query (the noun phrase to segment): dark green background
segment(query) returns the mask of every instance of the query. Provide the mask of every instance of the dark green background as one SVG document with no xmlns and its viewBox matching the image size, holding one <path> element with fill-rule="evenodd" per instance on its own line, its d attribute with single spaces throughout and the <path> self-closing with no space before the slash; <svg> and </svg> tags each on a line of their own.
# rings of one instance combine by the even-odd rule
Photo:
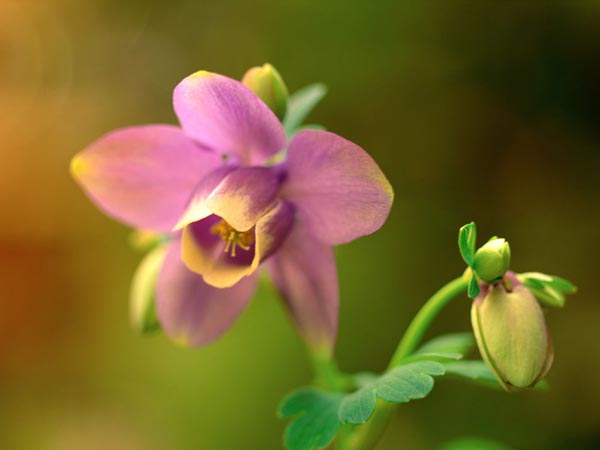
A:
<svg viewBox="0 0 600 450">
<path fill-rule="evenodd" d="M 456 230 L 467 221 L 476 220 L 482 240 L 495 233 L 511 240 L 514 270 L 556 273 L 573 280 L 581 289 L 562 311 L 551 310 L 547 317 L 557 351 L 548 393 L 503 394 L 442 379 L 428 400 L 403 406 L 378 449 L 435 449 L 448 440 L 466 435 L 501 440 L 517 449 L 591 449 L 600 447 L 599 319 L 598 278 L 599 230 L 600 6 L 592 1 L 396 1 L 392 2 L 340 1 L 218 1 L 3 0 L 0 33 L 0 128 L 2 167 L 0 186 L 0 448 L 7 449 L 227 450 L 280 448 L 283 423 L 274 416 L 277 403 L 286 392 L 311 380 L 302 347 L 276 298 L 263 290 L 231 331 L 215 345 L 199 350 L 180 349 L 162 337 L 145 339 L 128 329 L 128 283 L 141 256 L 127 246 L 128 229 L 100 215 L 67 175 L 69 158 L 106 131 L 128 125 L 176 121 L 171 106 L 172 87 L 187 75 L 201 68 L 240 78 L 248 67 L 269 61 L 279 69 L 292 91 L 316 80 L 327 83 L 331 93 L 309 119 L 361 145 L 377 160 L 397 192 L 393 212 L 381 232 L 337 249 L 342 298 L 337 356 L 343 370 L 382 370 L 411 317 L 432 291 L 464 270 L 456 246 Z M 469 300 L 456 301 L 435 325 L 432 333 L 469 330 Z"/>
</svg>

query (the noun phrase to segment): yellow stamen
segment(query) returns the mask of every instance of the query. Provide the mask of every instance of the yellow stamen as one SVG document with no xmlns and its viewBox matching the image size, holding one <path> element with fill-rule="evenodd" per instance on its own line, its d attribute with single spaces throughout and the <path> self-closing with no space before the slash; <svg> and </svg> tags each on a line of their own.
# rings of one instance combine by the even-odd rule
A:
<svg viewBox="0 0 600 450">
<path fill-rule="evenodd" d="M 236 249 L 238 246 L 247 251 L 254 242 L 254 229 L 242 232 L 236 230 L 228 223 L 224 220 L 222 220 L 212 226 L 211 233 L 219 236 L 226 244 L 224 250 L 227 254 L 231 249 L 231 256 L 236 257 Z"/>
</svg>

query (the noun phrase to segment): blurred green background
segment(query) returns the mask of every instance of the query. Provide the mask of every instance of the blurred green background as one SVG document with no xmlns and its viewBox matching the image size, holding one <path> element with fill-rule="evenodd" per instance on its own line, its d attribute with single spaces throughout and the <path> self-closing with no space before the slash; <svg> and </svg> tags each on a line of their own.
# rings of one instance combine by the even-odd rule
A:
<svg viewBox="0 0 600 450">
<path fill-rule="evenodd" d="M 549 311 L 548 320 L 557 350 L 550 391 L 508 395 L 441 379 L 429 400 L 402 407 L 378 449 L 434 449 L 455 437 L 472 436 L 500 440 L 517 449 L 600 449 L 600 303 L 597 295 L 600 216 L 600 3 L 591 1 L 388 1 L 244 1 L 0 0 L 0 217 L 0 448 L 8 450 L 180 450 L 279 449 L 284 423 L 275 417 L 276 404 L 286 392 L 311 380 L 302 346 L 277 299 L 264 289 L 229 333 L 211 347 L 194 350 L 181 349 L 163 337 L 141 338 L 129 330 L 127 301 L 130 278 L 141 256 L 127 246 L 128 230 L 99 213 L 69 177 L 68 162 L 75 153 L 108 130 L 129 125 L 176 121 L 171 106 L 172 87 L 187 75 L 201 68 L 240 78 L 248 67 L 270 61 L 279 69 L 292 91 L 314 81 L 324 81 L 331 92 L 310 118 L 362 146 L 374 156 L 395 187 L 396 199 L 392 214 L 382 231 L 337 250 L 342 298 L 337 355 L 343 370 L 382 370 L 410 318 L 433 291 L 464 269 L 456 248 L 456 233 L 461 224 L 476 219 L 482 239 L 495 233 L 510 239 L 516 271 L 536 270 L 566 276 L 581 287 L 563 311 Z M 432 333 L 469 330 L 469 301 L 456 301 L 434 327 Z"/>
</svg>

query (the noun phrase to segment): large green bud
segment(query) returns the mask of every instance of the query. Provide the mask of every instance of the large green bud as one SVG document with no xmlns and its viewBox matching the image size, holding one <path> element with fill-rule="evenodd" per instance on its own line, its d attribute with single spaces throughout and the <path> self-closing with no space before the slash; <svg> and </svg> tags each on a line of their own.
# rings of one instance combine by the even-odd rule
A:
<svg viewBox="0 0 600 450">
<path fill-rule="evenodd" d="M 267 63 L 259 67 L 254 67 L 248 70 L 242 79 L 242 83 L 256 94 L 275 114 L 279 119 L 283 119 L 287 109 L 288 95 L 288 90 L 282 78 L 276 69 L 272 65 Z"/>
<path fill-rule="evenodd" d="M 473 302 L 471 313 L 472 325 L 481 355 L 502 386 L 507 390 L 530 387 L 534 385 L 546 375 L 553 361 L 553 352 L 543 313 L 539 304 L 527 287 L 520 283 L 510 271 L 506 276 L 506 284 L 511 284 L 509 291 L 504 283 L 482 287 L 480 294 Z"/>
<path fill-rule="evenodd" d="M 477 250 L 474 256 L 472 267 L 479 279 L 487 283 L 494 283 L 500 280 L 508 270 L 511 256 L 510 247 L 507 241 L 501 238 L 496 238 L 491 240 Z"/>
</svg>

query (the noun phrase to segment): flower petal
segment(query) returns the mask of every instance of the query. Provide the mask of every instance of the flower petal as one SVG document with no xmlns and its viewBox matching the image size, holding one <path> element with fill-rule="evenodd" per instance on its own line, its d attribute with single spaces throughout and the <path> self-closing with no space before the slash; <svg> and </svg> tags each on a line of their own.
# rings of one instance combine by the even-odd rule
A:
<svg viewBox="0 0 600 450">
<path fill-rule="evenodd" d="M 159 319 L 163 328 L 168 335 L 178 343 L 188 346 L 196 346 L 208 344 L 218 338 L 230 327 L 241 312 L 245 309 L 255 290 L 259 276 L 255 275 L 246 278 L 229 289 L 219 289 L 205 283 L 200 276 L 188 270 L 181 261 L 179 239 L 175 239 L 171 244 L 158 279 L 157 292 L 157 307 Z"/>
<path fill-rule="evenodd" d="M 212 232 L 212 228 L 223 219 L 215 215 L 211 215 L 207 218 L 184 227 L 181 243 L 181 254 L 182 260 L 188 269 L 202 276 L 205 282 L 218 288 L 224 288 L 231 287 L 243 278 L 255 271 L 258 263 L 254 264 L 255 254 L 255 244 L 251 245 L 249 249 L 237 248 L 235 256 L 230 252 L 225 252 L 226 244 L 217 234 Z"/>
<path fill-rule="evenodd" d="M 275 254 L 268 260 L 267 265 L 276 286 L 281 294 L 290 313 L 300 333 L 309 345 L 328 352 L 333 352 L 337 331 L 339 293 L 335 257 L 332 247 L 317 240 L 302 223 L 296 222 L 288 237 Z"/>
<path fill-rule="evenodd" d="M 288 149 L 286 164 L 288 175 L 282 189 L 282 196 L 293 202 L 298 209 L 302 220 L 307 224 L 314 235 L 324 242 L 333 245 L 342 244 L 375 231 L 383 225 L 390 211 L 393 198 L 392 187 L 373 159 L 360 147 L 330 132 L 311 130 L 306 130 L 295 135 Z"/>
<path fill-rule="evenodd" d="M 203 177 L 222 164 L 219 155 L 201 148 L 191 140 L 177 127 L 166 125 L 149 125 L 118 130 L 106 135 L 75 156 L 71 163 L 72 174 L 95 204 L 107 214 L 131 226 L 158 231 L 167 232 L 171 230 L 183 212 L 196 185 Z"/>
<path fill-rule="evenodd" d="M 240 231 L 247 231 L 255 225 L 258 219 L 262 216 L 272 207 L 279 189 L 279 178 L 276 171 L 272 168 L 264 167 L 253 167 L 249 168 L 241 168 L 230 173 L 222 180 L 208 198 L 206 204 L 212 212 L 226 220 L 231 226 Z"/>
<path fill-rule="evenodd" d="M 215 170 L 204 178 L 197 186 L 183 214 L 172 231 L 180 230 L 191 223 L 204 219 L 213 213 L 208 206 L 207 200 L 210 195 L 226 176 L 236 168 L 234 165 L 225 165 Z"/>
<path fill-rule="evenodd" d="M 285 133 L 278 119 L 266 105 L 251 91 L 241 83 L 224 76 L 203 71 L 199 71 L 180 82 L 175 89 L 173 98 L 175 111 L 185 132 L 192 138 L 222 154 L 234 155 L 244 164 L 261 163 L 282 149 L 286 142 Z"/>
<path fill-rule="evenodd" d="M 295 209 L 290 203 L 280 199 L 274 207 L 257 222 L 255 230 L 255 234 L 256 244 L 255 243 L 256 253 L 254 263 L 257 265 L 271 256 L 283 244 L 292 228 L 294 221 L 294 215 Z"/>
</svg>

